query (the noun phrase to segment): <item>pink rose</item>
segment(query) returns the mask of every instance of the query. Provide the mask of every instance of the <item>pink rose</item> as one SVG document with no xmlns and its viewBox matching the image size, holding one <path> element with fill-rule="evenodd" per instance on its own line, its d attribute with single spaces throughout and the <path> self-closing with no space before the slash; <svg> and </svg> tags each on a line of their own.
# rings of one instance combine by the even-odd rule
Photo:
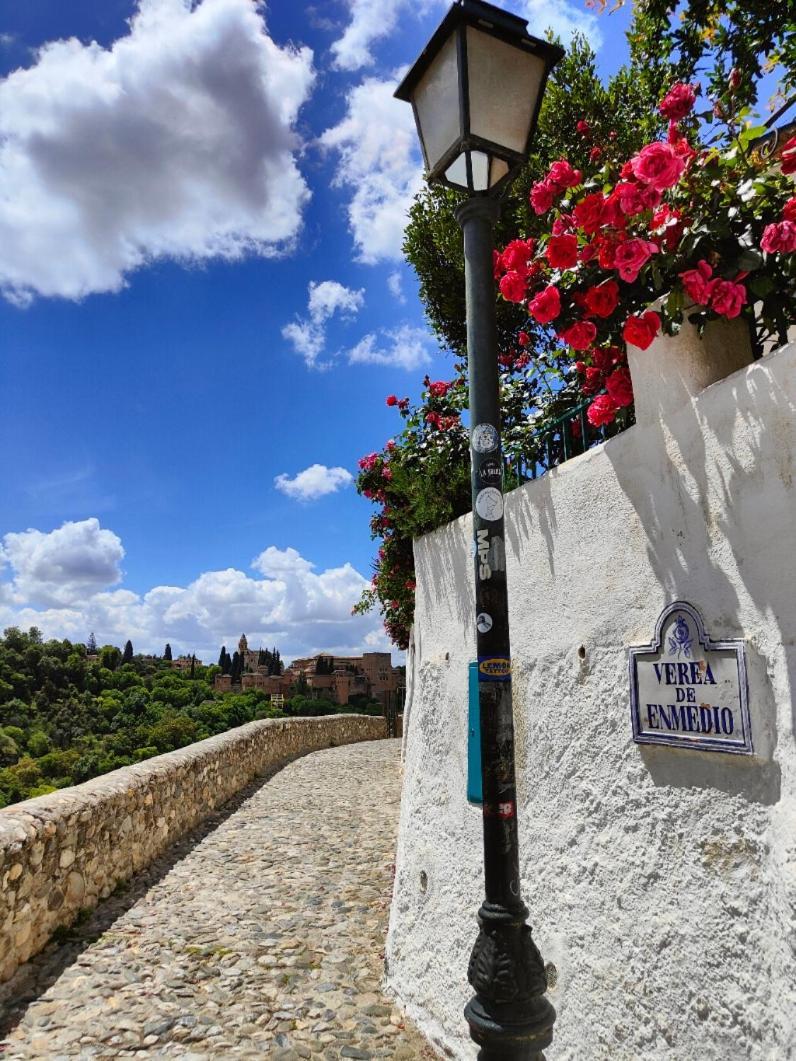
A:
<svg viewBox="0 0 796 1061">
<path fill-rule="evenodd" d="M 627 282 L 632 282 L 636 280 L 641 269 L 653 254 L 657 253 L 658 249 L 657 244 L 635 237 L 620 243 L 616 248 L 614 258 L 614 266 L 617 270 L 621 278 Z"/>
<path fill-rule="evenodd" d="M 712 279 L 713 270 L 709 263 L 703 259 L 698 262 L 696 268 L 679 274 L 685 292 L 696 305 L 705 305 L 709 303 L 713 287 L 716 281 Z"/>
<path fill-rule="evenodd" d="M 576 351 L 583 351 L 588 349 L 595 339 L 597 332 L 596 326 L 590 321 L 579 321 L 557 335 L 561 339 Z"/>
<path fill-rule="evenodd" d="M 536 214 L 539 215 L 546 213 L 552 206 L 558 193 L 558 188 L 549 181 L 545 180 L 536 183 L 532 186 L 530 194 L 530 202 Z"/>
<path fill-rule="evenodd" d="M 686 163 L 671 144 L 659 142 L 655 142 L 644 147 L 631 161 L 632 172 L 637 179 L 659 191 L 667 189 L 676 184 L 685 169 Z"/>
<path fill-rule="evenodd" d="M 647 310 L 644 314 L 628 317 L 623 328 L 623 337 L 626 342 L 635 346 L 642 350 L 646 350 L 650 346 L 660 329 L 660 319 L 657 313 Z"/>
<path fill-rule="evenodd" d="M 691 112 L 696 99 L 696 91 L 692 85 L 680 82 L 672 86 L 659 105 L 660 113 L 668 120 L 679 121 Z"/>
<path fill-rule="evenodd" d="M 660 202 L 663 193 L 650 186 L 634 183 L 622 182 L 617 187 L 620 209 L 625 216 L 633 216 L 646 210 L 655 208 Z"/>
<path fill-rule="evenodd" d="M 582 181 L 582 174 L 580 170 L 574 169 L 568 161 L 564 160 L 559 160 L 552 165 L 548 174 L 547 179 L 555 185 L 563 189 L 578 186 Z"/>
<path fill-rule="evenodd" d="M 609 395 L 606 394 L 596 397 L 587 410 L 587 418 L 590 424 L 595 427 L 599 427 L 611 423 L 614 419 L 617 410 L 617 406 Z"/>
<path fill-rule="evenodd" d="M 529 313 L 541 324 L 548 324 L 559 316 L 561 309 L 560 293 L 557 287 L 550 285 L 534 297 L 528 304 Z"/>
<path fill-rule="evenodd" d="M 791 253 L 796 251 L 796 222 L 789 220 L 784 220 L 778 223 L 773 223 L 766 226 L 761 241 L 761 249 L 767 253 Z M 786 209 L 790 204 L 786 204 Z"/>
<path fill-rule="evenodd" d="M 503 297 L 508 301 L 518 303 L 524 301 L 526 294 L 526 280 L 525 276 L 516 271 L 509 271 L 501 279 L 499 285 L 499 289 Z"/>
<path fill-rule="evenodd" d="M 744 285 L 728 280 L 717 279 L 712 290 L 711 307 L 715 312 L 729 319 L 733 319 L 739 315 L 743 306 L 747 301 L 747 292 Z"/>
<path fill-rule="evenodd" d="M 620 408 L 629 406 L 633 401 L 633 391 L 630 373 L 626 367 L 619 367 L 607 377 L 605 385 L 609 395 L 616 406 Z"/>
</svg>

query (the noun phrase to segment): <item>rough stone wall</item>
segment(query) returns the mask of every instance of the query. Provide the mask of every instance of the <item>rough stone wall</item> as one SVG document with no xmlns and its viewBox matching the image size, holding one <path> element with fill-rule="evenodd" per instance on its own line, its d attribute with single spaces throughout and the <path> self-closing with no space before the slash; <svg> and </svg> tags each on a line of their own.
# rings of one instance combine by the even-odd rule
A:
<svg viewBox="0 0 796 1061">
<path fill-rule="evenodd" d="M 547 1061 L 796 1059 L 796 760 L 793 691 L 796 680 L 796 485 L 796 345 L 791 345 L 710 387 L 686 407 L 648 428 L 635 428 L 508 495 L 505 509 L 513 660 L 522 882 L 536 941 L 552 969 L 550 994 L 559 1015 Z M 471 522 L 465 517 L 416 542 L 417 600 L 411 705 L 407 705 L 404 782 L 395 890 L 387 952 L 389 984 L 423 1031 L 461 1060 L 476 1057 L 461 1012 L 471 992 L 465 975 L 482 895 L 481 810 L 466 803 L 467 664 L 475 655 Z M 746 639 L 754 758 L 638 745 L 632 742 L 626 647 L 649 642 L 662 607 L 681 598 L 700 609 L 711 636 Z"/>
<path fill-rule="evenodd" d="M 8 979 L 19 965 L 41 950 L 57 927 L 71 925 L 82 908 L 90 908 L 151 861 L 261 773 L 308 753 L 332 746 L 386 737 L 385 719 L 351 714 L 316 718 L 256 721 L 182 749 L 95 778 L 83 784 L 0 809 L 0 980 Z"/>
</svg>

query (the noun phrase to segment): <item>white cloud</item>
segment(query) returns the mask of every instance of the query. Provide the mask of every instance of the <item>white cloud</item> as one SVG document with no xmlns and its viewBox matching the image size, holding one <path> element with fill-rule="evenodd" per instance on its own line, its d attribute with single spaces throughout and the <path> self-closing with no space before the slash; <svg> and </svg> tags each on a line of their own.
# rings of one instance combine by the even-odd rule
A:
<svg viewBox="0 0 796 1061">
<path fill-rule="evenodd" d="M 40 627 L 45 637 L 64 637 L 84 642 L 93 629 L 99 643 L 123 644 L 130 637 L 136 651 L 161 653 L 167 640 L 176 652 L 194 652 L 206 662 L 215 662 L 221 643 L 231 648 L 245 631 L 252 646 L 276 644 L 287 659 L 320 651 L 354 653 L 387 647 L 380 621 L 376 615 L 352 616 L 350 611 L 369 582 L 349 563 L 319 571 L 294 549 L 267 548 L 252 561 L 253 576 L 233 568 L 202 573 L 187 586 L 157 586 L 142 594 L 115 585 L 119 578 L 118 564 L 125 552 L 117 536 L 91 519 L 79 524 L 68 524 L 49 535 L 34 530 L 4 537 L 4 550 L 14 581 L 0 583 L 0 629 L 12 625 Z"/>
<path fill-rule="evenodd" d="M 325 368 L 330 364 L 319 360 L 325 349 L 326 341 L 326 324 L 336 313 L 347 319 L 354 318 L 364 304 L 364 290 L 348 288 L 336 281 L 310 282 L 308 289 L 308 318 L 299 317 L 282 328 L 282 335 L 304 359 L 308 367 Z"/>
<path fill-rule="evenodd" d="M 300 229 L 302 209 L 310 193 L 295 163 L 300 144 L 292 127 L 314 81 L 310 49 L 279 48 L 267 34 L 257 0 L 140 0 L 128 34 L 107 48 L 73 39 L 52 42 L 39 49 L 34 66 L 14 71 L 0 82 L 0 290 L 11 300 L 22 304 L 35 295 L 79 298 L 93 292 L 118 291 L 129 272 L 161 257 L 194 263 L 216 257 L 232 259 L 248 254 L 273 255 L 288 249 Z"/>
<path fill-rule="evenodd" d="M 348 209 L 349 226 L 361 261 L 371 264 L 384 260 L 400 259 L 403 234 L 412 200 L 422 183 L 422 163 L 411 107 L 391 97 L 398 79 L 383 80 L 369 78 L 349 91 L 347 99 L 347 114 L 340 123 L 321 134 L 320 145 L 338 154 L 335 183 L 352 191 Z"/>
<path fill-rule="evenodd" d="M 342 467 L 330 467 L 315 463 L 291 478 L 284 473 L 277 476 L 274 481 L 277 489 L 289 497 L 302 501 L 310 501 L 337 491 L 351 484 L 353 480 L 352 474 Z"/>
<path fill-rule="evenodd" d="M 413 370 L 430 363 L 429 347 L 430 341 L 428 332 L 405 324 L 394 330 L 384 330 L 379 333 L 383 342 L 373 333 L 368 334 L 353 348 L 348 353 L 348 359 L 351 364 L 363 363 L 394 366 L 408 370 Z"/>
<path fill-rule="evenodd" d="M 388 290 L 398 303 L 402 304 L 406 304 L 406 298 L 403 292 L 402 281 L 401 275 L 398 271 L 394 271 L 388 276 L 387 281 Z"/>
<path fill-rule="evenodd" d="M 79 522 L 65 522 L 60 528 L 48 533 L 33 529 L 5 535 L 0 550 L 0 558 L 13 570 L 13 579 L 9 591 L 13 600 L 50 606 L 84 600 L 94 594 L 119 582 L 122 577 L 120 565 L 125 554 L 120 539 L 110 530 L 102 529 L 96 517 Z"/>
<path fill-rule="evenodd" d="M 449 5 L 448 0 L 348 0 L 350 19 L 341 37 L 332 44 L 333 63 L 337 68 L 352 71 L 372 66 L 375 61 L 372 49 L 373 44 L 391 34 L 399 20 L 413 15 L 427 18 L 429 35 Z M 583 6 L 568 0 L 503 0 L 502 7 L 528 20 L 528 33 L 541 38 L 549 28 L 567 44 L 575 31 L 583 33 L 596 49 L 602 45 L 602 37 L 596 16 L 583 10 Z"/>
</svg>

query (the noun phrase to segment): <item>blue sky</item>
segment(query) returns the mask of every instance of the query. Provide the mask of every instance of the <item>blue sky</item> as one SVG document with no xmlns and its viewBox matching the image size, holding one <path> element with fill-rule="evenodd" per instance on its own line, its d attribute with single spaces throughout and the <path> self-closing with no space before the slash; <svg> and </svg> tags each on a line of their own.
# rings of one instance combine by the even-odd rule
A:
<svg viewBox="0 0 796 1061">
<path fill-rule="evenodd" d="M 322 650 L 354 651 L 388 647 L 377 616 L 350 618 L 350 608 L 371 572 L 370 507 L 351 486 L 358 456 L 383 445 L 401 421 L 383 402 L 387 393 L 418 395 L 423 375 L 449 379 L 452 364 L 425 329 L 413 275 L 400 258 L 401 219 L 421 176 L 410 109 L 390 99 L 398 70 L 414 58 L 446 9 L 438 0 L 346 0 L 258 5 L 252 0 L 70 0 L 0 0 L 0 444 L 0 626 L 37 623 L 47 635 L 121 643 L 130 636 L 137 650 L 161 652 L 165 643 L 213 659 L 245 630 L 252 643 L 277 644 L 286 657 Z M 626 11 L 598 20 L 579 2 L 519 0 L 508 6 L 530 18 L 530 31 L 586 29 L 606 74 L 624 61 Z"/>
</svg>

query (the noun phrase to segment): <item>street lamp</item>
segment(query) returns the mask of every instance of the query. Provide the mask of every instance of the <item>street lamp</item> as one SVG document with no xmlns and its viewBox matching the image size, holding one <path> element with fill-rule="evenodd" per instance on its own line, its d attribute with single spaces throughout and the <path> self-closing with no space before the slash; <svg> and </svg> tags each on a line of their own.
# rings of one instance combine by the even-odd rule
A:
<svg viewBox="0 0 796 1061">
<path fill-rule="evenodd" d="M 394 96 L 412 104 L 429 179 L 470 194 L 455 212 L 464 235 L 477 643 L 482 761 L 485 900 L 479 911 L 479 933 L 469 962 L 468 979 L 476 993 L 464 1010 L 472 1039 L 480 1046 L 479 1061 L 532 1061 L 551 1042 L 555 1010 L 546 997 L 545 965 L 533 941 L 520 889 L 507 587 L 505 569 L 498 368 L 493 267 L 494 226 L 499 214 L 499 196 L 528 156 L 548 73 L 564 53 L 558 47 L 527 35 L 527 22 L 479 0 L 456 0 Z"/>
</svg>

